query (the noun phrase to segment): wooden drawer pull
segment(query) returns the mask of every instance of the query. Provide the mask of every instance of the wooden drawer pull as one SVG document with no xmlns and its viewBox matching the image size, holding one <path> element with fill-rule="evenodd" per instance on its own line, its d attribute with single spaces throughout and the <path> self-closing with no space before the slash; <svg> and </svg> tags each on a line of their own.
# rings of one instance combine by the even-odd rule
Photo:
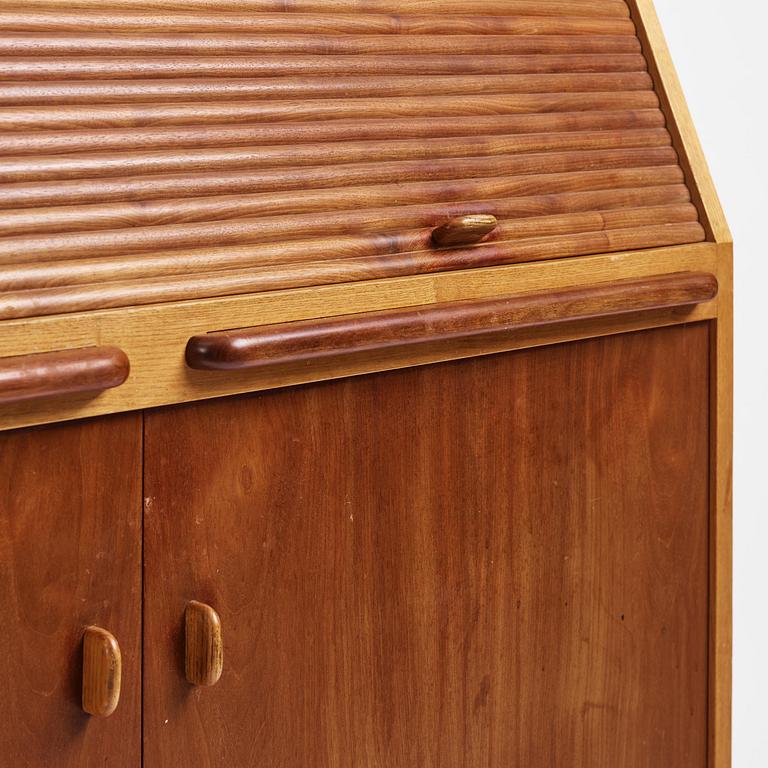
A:
<svg viewBox="0 0 768 768">
<path fill-rule="evenodd" d="M 83 642 L 82 708 L 88 714 L 99 717 L 108 717 L 116 710 L 119 701 L 121 686 L 121 652 L 117 641 L 111 633 L 98 627 L 92 626 L 85 630 Z"/>
<path fill-rule="evenodd" d="M 333 318 L 269 325 L 248 329 L 200 335 L 189 339 L 186 351 L 187 365 L 198 370 L 233 370 L 301 363 L 326 358 L 461 339 L 591 318 L 610 317 L 628 313 L 690 306 L 712 300 L 718 293 L 717 279 L 709 273 L 676 273 L 667 275 L 547 292 L 421 306 L 417 308 L 366 313 Z"/>
<path fill-rule="evenodd" d="M 192 600 L 186 607 L 185 620 L 185 670 L 187 681 L 195 685 L 208 686 L 216 684 L 221 676 L 223 668 L 223 646 L 221 621 L 216 611 L 208 605 Z"/>
<path fill-rule="evenodd" d="M 498 222 L 495 216 L 482 214 L 471 214 L 454 218 L 435 229 L 432 234 L 433 242 L 440 247 L 468 245 L 478 242 L 493 231 L 497 226 Z"/>
<path fill-rule="evenodd" d="M 87 392 L 97 392 L 120 386 L 128 377 L 130 366 L 128 358 L 121 349 L 114 347 L 90 347 L 85 348 L 0 358 L 0 403 L 13 403 L 39 398 Z"/>
</svg>

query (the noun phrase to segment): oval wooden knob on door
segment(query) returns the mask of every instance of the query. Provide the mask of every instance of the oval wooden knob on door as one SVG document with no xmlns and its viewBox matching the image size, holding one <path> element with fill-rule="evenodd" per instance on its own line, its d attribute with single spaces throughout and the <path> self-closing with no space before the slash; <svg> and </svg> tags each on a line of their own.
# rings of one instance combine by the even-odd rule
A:
<svg viewBox="0 0 768 768">
<path fill-rule="evenodd" d="M 195 685 L 210 686 L 217 683 L 223 670 L 223 645 L 221 621 L 216 611 L 208 605 L 192 600 L 186 607 L 185 620 L 185 670 L 187 681 Z"/>
<path fill-rule="evenodd" d="M 92 625 L 85 630 L 83 643 L 82 709 L 88 714 L 99 717 L 108 717 L 116 710 L 119 701 L 121 686 L 121 652 L 116 638 L 110 632 Z"/>
<path fill-rule="evenodd" d="M 435 229 L 432 234 L 433 241 L 437 246 L 444 247 L 462 245 L 469 245 L 478 242 L 493 231 L 498 226 L 498 221 L 495 216 L 483 214 L 471 214 L 451 219 Z"/>
</svg>

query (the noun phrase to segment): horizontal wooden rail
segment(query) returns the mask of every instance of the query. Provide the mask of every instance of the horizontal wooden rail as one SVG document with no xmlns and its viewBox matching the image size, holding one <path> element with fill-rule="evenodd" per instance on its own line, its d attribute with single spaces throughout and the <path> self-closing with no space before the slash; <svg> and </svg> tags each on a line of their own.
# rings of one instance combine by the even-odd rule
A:
<svg viewBox="0 0 768 768">
<path fill-rule="evenodd" d="M 128 358 L 123 351 L 115 347 L 91 347 L 12 357 L 0 358 L 0 404 L 14 403 L 26 400 L 88 392 L 97 392 L 119 386 L 127 379 L 130 367 Z"/>
<path fill-rule="evenodd" d="M 304 363 L 323 358 L 440 342 L 597 317 L 609 317 L 627 313 L 690 306 L 712 300 L 718 293 L 717 279 L 709 273 L 689 272 L 541 293 L 430 305 L 417 308 L 366 313 L 334 318 L 269 325 L 255 328 L 194 336 L 189 340 L 186 351 L 186 363 L 193 369 L 215 371 L 249 369 L 292 363 Z"/>
</svg>

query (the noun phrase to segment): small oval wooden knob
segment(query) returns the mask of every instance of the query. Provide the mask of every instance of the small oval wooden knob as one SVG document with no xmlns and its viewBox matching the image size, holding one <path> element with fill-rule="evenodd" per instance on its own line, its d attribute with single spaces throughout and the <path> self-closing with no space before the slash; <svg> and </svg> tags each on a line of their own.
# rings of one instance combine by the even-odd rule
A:
<svg viewBox="0 0 768 768">
<path fill-rule="evenodd" d="M 88 714 L 99 717 L 108 717 L 116 710 L 119 701 L 121 686 L 121 654 L 118 642 L 110 632 L 92 625 L 85 630 L 83 641 L 82 708 Z"/>
<path fill-rule="evenodd" d="M 223 668 L 223 646 L 221 621 L 216 611 L 208 605 L 192 600 L 186 607 L 185 620 L 185 667 L 186 679 L 194 685 L 209 686 L 216 684 L 220 678 Z"/>
<path fill-rule="evenodd" d="M 471 214 L 452 219 L 436 228 L 432 234 L 433 243 L 441 247 L 472 244 L 478 242 L 493 231 L 499 225 L 496 216 L 483 214 Z"/>
</svg>

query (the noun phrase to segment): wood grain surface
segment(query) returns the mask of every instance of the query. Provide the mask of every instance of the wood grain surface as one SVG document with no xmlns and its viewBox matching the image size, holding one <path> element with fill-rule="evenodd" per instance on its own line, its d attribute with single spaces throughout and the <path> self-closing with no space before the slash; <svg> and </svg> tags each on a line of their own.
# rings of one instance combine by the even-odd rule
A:
<svg viewBox="0 0 768 768">
<path fill-rule="evenodd" d="M 223 634 L 220 618 L 212 607 L 197 601 L 191 601 L 186 605 L 184 634 L 185 650 L 185 673 L 187 681 L 194 685 L 211 686 L 217 683 L 222 674 L 224 659 Z"/>
<path fill-rule="evenodd" d="M 49 397 L 59 397 L 80 393 L 97 393 L 123 384 L 129 375 L 130 363 L 124 352 L 117 347 L 90 347 L 14 357 L 0 357 L 0 404 L 15 403 Z"/>
<path fill-rule="evenodd" d="M 91 626 L 85 630 L 83 641 L 82 707 L 86 713 L 98 717 L 107 717 L 113 714 L 119 705 L 122 676 L 122 657 L 118 641 L 110 632 L 99 627 Z"/>
<path fill-rule="evenodd" d="M 628 280 L 548 293 L 502 296 L 484 300 L 427 305 L 419 308 L 355 314 L 321 320 L 272 325 L 194 336 L 187 343 L 185 357 L 187 365 L 196 370 L 225 371 L 295 364 L 309 364 L 325 358 L 342 358 L 396 348 L 425 347 L 470 337 L 488 337 L 521 329 L 633 313 L 697 305 L 711 301 L 716 297 L 718 289 L 716 276 L 706 273 L 679 273 L 638 280 Z"/>
<path fill-rule="evenodd" d="M 141 459 L 141 415 L 131 414 L 63 425 L 0 434 L 0 618 L 3 626 L 0 650 L 0 764 L 15 768 L 136 768 L 141 758 Z M 119 642 L 122 654 L 122 690 L 118 709 L 109 719 L 91 718 L 81 709 L 83 678 L 83 636 L 87 626 L 105 627 Z"/>
<path fill-rule="evenodd" d="M 639 279 L 683 271 L 708 272 L 723 280 L 730 280 L 717 244 L 709 243 L 628 252 L 615 243 L 617 254 L 546 260 L 551 237 L 536 245 L 537 261 L 363 281 L 118 309 L 85 311 L 53 316 L 4 321 L 0 340 L 0 353 L 7 356 L 107 342 L 123 348 L 131 361 L 131 374 L 125 383 L 98 396 L 74 395 L 63 399 L 30 401 L 0 408 L 0 430 L 10 428 L 217 397 L 467 357 L 691 321 L 712 319 L 718 317 L 718 299 L 695 307 L 520 330 L 497 339 L 468 340 L 418 354 L 413 350 L 380 352 L 340 364 L 334 360 L 274 369 L 231 372 L 223 377 L 216 373 L 191 371 L 184 363 L 184 349 L 191 336 L 229 328 L 234 329 L 447 302 L 493 298 L 501 293 L 525 294 L 581 287 L 631 278 Z M 472 250 L 438 252 L 463 258 Z"/>
<path fill-rule="evenodd" d="M 665 195 L 685 204 L 692 200 L 630 11 L 624 0 L 529 2 L 454 1 L 308 2 L 165 0 L 67 3 L 38 1 L 0 6 L 0 265 L 14 285 L 0 285 L 0 320 L 210 297 L 509 263 L 508 238 L 521 237 L 514 259 L 535 258 L 538 219 L 571 211 L 561 196 L 584 193 L 578 212 L 596 215 L 592 229 L 559 227 L 556 256 L 571 256 L 699 242 L 706 238 L 697 214 L 683 223 L 660 199 Z M 501 222 L 480 259 L 437 260 L 427 233 L 450 217 L 493 214 Z M 257 276 L 242 273 L 253 264 L 232 264 L 218 247 L 270 248 L 270 261 Z M 33 286 L 19 277 L 31 263 L 61 261 L 56 278 Z M 640 212 L 610 225 L 599 217 L 614 209 Z M 160 258 L 173 258 L 176 269 L 159 274 L 154 266 Z M 315 255 L 296 270 L 297 251 Z M 408 224 L 414 206 L 422 207 L 418 224 Z M 209 248 L 190 262 L 188 250 Z M 364 263 L 342 263 L 348 257 L 366 259 Z"/>
<path fill-rule="evenodd" d="M 454 217 L 441 224 L 432 231 L 431 238 L 433 243 L 439 247 L 446 247 L 463 246 L 475 244 L 491 233 L 498 225 L 498 221 L 495 216 L 487 214 L 469 214 L 458 217 Z"/>
<path fill-rule="evenodd" d="M 409 768 L 419 766 L 609 766 L 701 768 L 707 761 L 709 326 L 701 323 L 207 403 L 156 410 L 146 417 L 145 763 L 146 767 L 242 765 Z M 227 663 L 217 687 L 192 690 L 184 678 L 183 628 L 185 607 L 190 598 L 215 605 L 227 630 Z"/>
</svg>

